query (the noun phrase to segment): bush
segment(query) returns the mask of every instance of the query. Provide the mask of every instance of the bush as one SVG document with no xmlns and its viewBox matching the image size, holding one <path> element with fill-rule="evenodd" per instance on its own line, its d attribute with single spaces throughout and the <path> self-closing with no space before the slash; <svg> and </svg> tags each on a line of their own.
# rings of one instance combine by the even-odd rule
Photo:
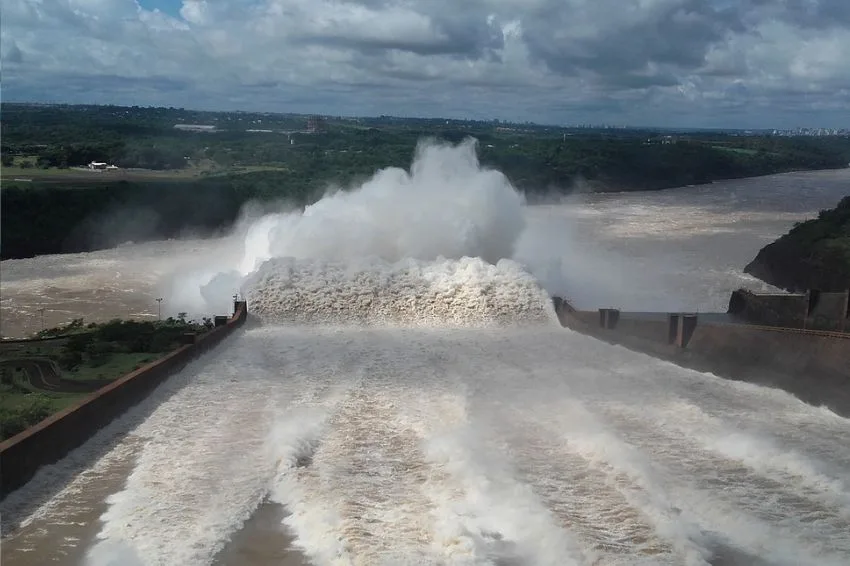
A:
<svg viewBox="0 0 850 566">
<path fill-rule="evenodd" d="M 32 394 L 30 399 L 19 407 L 13 409 L 7 408 L 0 408 L 0 438 L 5 439 L 9 438 L 19 433 L 36 424 L 49 416 L 52 412 L 50 404 L 43 396 L 36 394 Z"/>
</svg>

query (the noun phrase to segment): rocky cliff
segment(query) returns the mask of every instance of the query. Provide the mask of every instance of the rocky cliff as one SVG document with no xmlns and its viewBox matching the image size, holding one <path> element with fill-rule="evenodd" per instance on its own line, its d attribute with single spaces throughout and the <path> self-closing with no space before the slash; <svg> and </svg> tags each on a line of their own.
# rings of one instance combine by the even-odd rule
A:
<svg viewBox="0 0 850 566">
<path fill-rule="evenodd" d="M 791 291 L 803 291 L 807 289 L 818 289 L 824 291 L 840 291 L 850 288 L 850 196 L 846 196 L 834 209 L 819 212 L 818 218 L 797 224 L 791 231 L 762 249 L 754 260 L 745 268 L 745 272 L 775 286 Z"/>
</svg>

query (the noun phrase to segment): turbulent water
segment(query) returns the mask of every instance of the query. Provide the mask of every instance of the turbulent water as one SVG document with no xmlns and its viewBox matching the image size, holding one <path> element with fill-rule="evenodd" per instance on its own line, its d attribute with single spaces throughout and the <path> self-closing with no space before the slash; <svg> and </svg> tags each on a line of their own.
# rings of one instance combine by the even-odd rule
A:
<svg viewBox="0 0 850 566">
<path fill-rule="evenodd" d="M 312 564 L 321 565 L 467 564 L 496 566 L 593 564 L 842 565 L 850 562 L 850 421 L 781 392 L 687 370 L 562 329 L 554 319 L 548 295 L 583 280 L 587 302 L 597 293 L 618 291 L 621 300 L 636 300 L 628 285 L 652 281 L 676 301 L 675 270 L 646 269 L 624 243 L 617 266 L 574 261 L 585 243 L 552 229 L 551 219 L 576 212 L 571 206 L 539 207 L 531 215 L 503 176 L 479 169 L 471 143 L 457 147 L 422 147 L 410 172 L 387 170 L 354 193 L 333 195 L 305 213 L 279 213 L 248 221 L 238 234 L 239 245 L 163 274 L 162 286 L 171 309 L 216 308 L 238 290 L 260 321 L 181 373 L 66 461 L 50 468 L 4 502 L 4 564 L 77 563 L 92 565 Z M 262 538 L 251 518 L 257 510 L 280 505 L 285 518 Z M 241 535 L 254 542 L 235 559 L 230 551 Z M 727 269 L 716 263 L 703 266 L 708 274 Z"/>
</svg>

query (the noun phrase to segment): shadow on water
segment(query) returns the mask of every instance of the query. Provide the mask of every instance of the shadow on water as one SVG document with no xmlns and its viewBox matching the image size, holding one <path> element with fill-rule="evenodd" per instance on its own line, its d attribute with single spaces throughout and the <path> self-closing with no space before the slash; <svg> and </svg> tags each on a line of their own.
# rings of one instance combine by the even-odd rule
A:
<svg viewBox="0 0 850 566">
<path fill-rule="evenodd" d="M 310 566 L 309 560 L 293 546 L 294 537 L 289 533 L 283 522 L 288 513 L 284 506 L 265 499 L 238 532 L 233 534 L 229 541 L 212 562 L 212 566 L 248 566 L 274 564 L 282 566 Z"/>
<path fill-rule="evenodd" d="M 712 549 L 714 555 L 708 562 L 713 566 L 777 566 L 776 564 L 762 558 L 741 550 L 724 545 Z"/>
<path fill-rule="evenodd" d="M 181 390 L 199 374 L 215 363 L 217 357 L 244 332 L 244 328 L 237 330 L 209 352 L 190 362 L 180 371 L 163 382 L 138 403 L 98 432 L 85 443 L 55 463 L 42 467 L 30 481 L 22 487 L 8 494 L 0 503 L 0 531 L 4 540 L 17 533 L 24 521 L 61 492 L 76 478 L 126 440 L 128 435 L 151 415 L 159 406 Z M 111 486 L 115 492 L 121 489 L 132 467 L 120 466 L 127 469 L 121 482 Z M 139 442 L 129 442 L 128 452 L 133 452 L 133 445 L 144 441 L 138 438 Z M 99 494 L 98 497 L 108 497 L 111 493 Z"/>
</svg>

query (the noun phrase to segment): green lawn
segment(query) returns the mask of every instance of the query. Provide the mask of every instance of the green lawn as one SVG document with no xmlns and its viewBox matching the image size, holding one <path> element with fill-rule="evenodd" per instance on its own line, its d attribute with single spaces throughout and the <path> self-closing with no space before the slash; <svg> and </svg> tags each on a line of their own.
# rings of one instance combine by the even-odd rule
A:
<svg viewBox="0 0 850 566">
<path fill-rule="evenodd" d="M 0 359 L 31 357 L 38 358 L 58 356 L 67 340 L 62 338 L 53 340 L 17 342 L 13 343 L 5 342 L 0 342 Z"/>
<path fill-rule="evenodd" d="M 91 393 L 71 393 L 48 391 L 33 388 L 23 371 L 7 370 L 0 384 L 0 441 L 8 438 L 52 415 L 80 401 Z M 111 353 L 100 364 L 88 360 L 73 371 L 63 371 L 61 377 L 72 380 L 89 381 L 102 381 L 102 386 L 158 358 L 158 354 L 144 353 Z M 5 348 L 3 359 L 14 359 L 14 357 L 37 357 L 46 358 L 45 350 L 54 350 L 54 356 L 61 350 L 61 346 L 49 348 L 18 348 L 19 356 L 9 356 L 9 348 Z"/>
<path fill-rule="evenodd" d="M 757 150 L 741 148 L 731 147 L 716 145 L 711 145 L 713 149 L 746 155 L 755 155 L 759 152 Z"/>
<path fill-rule="evenodd" d="M 42 334 L 57 335 L 62 337 L 49 340 L 33 340 L 21 342 L 0 342 L 0 360 L 40 359 L 53 361 L 60 369 L 60 377 L 67 382 L 58 384 L 63 391 L 39 388 L 40 382 L 33 385 L 24 371 L 17 370 L 16 364 L 3 364 L 0 368 L 0 439 L 8 438 L 37 423 L 52 414 L 78 402 L 93 391 L 135 370 L 164 356 L 179 346 L 182 332 L 207 332 L 212 326 L 210 321 L 200 324 L 189 321 L 169 319 L 165 321 L 124 321 L 118 320 L 84 327 L 81 320 L 76 320 L 63 327 L 45 330 Z"/>
<path fill-rule="evenodd" d="M 85 393 L 64 393 L 33 391 L 27 382 L 25 376 L 15 375 L 12 379 L 0 382 L 0 441 L 11 437 L 36 424 L 47 417 L 68 407 L 78 402 L 85 397 Z"/>
<path fill-rule="evenodd" d="M 233 167 L 189 167 L 177 170 L 128 170 L 122 169 L 99 172 L 72 168 L 63 169 L 57 168 L 50 168 L 46 169 L 34 167 L 27 168 L 17 165 L 0 168 L 0 177 L 7 181 L 19 180 L 48 181 L 56 182 L 67 181 L 107 182 L 114 181 L 152 181 L 159 180 L 178 181 L 183 180 L 188 181 L 220 176 L 249 174 L 261 172 L 289 171 L 288 167 L 271 165 L 231 166 Z"/>
<path fill-rule="evenodd" d="M 111 353 L 100 363 L 95 363 L 88 361 L 72 371 L 63 371 L 62 378 L 77 380 L 102 380 L 107 383 L 141 367 L 159 358 L 159 355 L 151 353 Z"/>
<path fill-rule="evenodd" d="M 260 172 L 289 172 L 291 169 L 285 166 L 265 165 L 253 165 L 251 166 L 235 166 L 213 170 L 204 173 L 205 176 L 217 176 L 233 174 L 248 174 Z"/>
</svg>

